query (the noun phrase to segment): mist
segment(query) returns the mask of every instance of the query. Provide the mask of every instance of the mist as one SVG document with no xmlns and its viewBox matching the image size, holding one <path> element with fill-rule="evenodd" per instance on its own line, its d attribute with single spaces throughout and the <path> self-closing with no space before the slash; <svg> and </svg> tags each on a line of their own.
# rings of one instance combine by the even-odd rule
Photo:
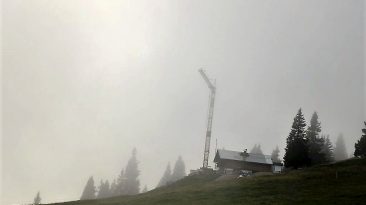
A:
<svg viewBox="0 0 366 205">
<path fill-rule="evenodd" d="M 323 133 L 329 135 L 334 146 L 339 134 L 343 134 L 348 156 L 354 153 L 354 144 L 361 134 L 361 129 L 366 118 L 365 61 L 365 3 L 361 1 L 326 0 L 236 1 L 128 1 L 76 0 L 72 1 L 22 0 L 3 0 L 2 5 L 1 79 L 2 137 L 1 153 L 2 171 L 2 204 L 31 203 L 37 191 L 41 191 L 43 203 L 78 200 L 82 193 L 82 189 L 91 175 L 99 183 L 100 179 L 113 180 L 128 163 L 132 150 L 136 147 L 141 187 L 155 188 L 169 163 L 174 164 L 179 155 L 183 157 L 187 172 L 202 166 L 206 127 L 209 91 L 198 71 L 202 67 L 215 82 L 217 87 L 209 165 L 214 167 L 213 158 L 217 139 L 217 147 L 234 150 L 250 149 L 258 143 L 262 152 L 269 155 L 278 145 L 282 159 L 291 124 L 300 106 L 308 123 L 314 111 L 318 113 Z"/>
</svg>

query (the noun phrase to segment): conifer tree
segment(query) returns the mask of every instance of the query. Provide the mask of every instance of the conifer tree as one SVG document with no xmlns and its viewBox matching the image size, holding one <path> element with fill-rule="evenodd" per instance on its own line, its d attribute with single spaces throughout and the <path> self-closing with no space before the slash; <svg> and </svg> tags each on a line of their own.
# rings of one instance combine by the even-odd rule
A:
<svg viewBox="0 0 366 205">
<path fill-rule="evenodd" d="M 102 179 L 100 182 L 100 184 L 98 188 L 97 195 L 96 193 L 96 198 L 100 199 L 101 197 L 102 199 L 102 194 L 101 194 L 103 189 L 104 183 Z"/>
<path fill-rule="evenodd" d="M 273 162 L 281 163 L 279 162 L 281 162 L 281 158 L 280 160 L 279 156 L 280 151 L 277 145 L 276 148 L 272 151 L 271 158 Z"/>
<path fill-rule="evenodd" d="M 294 119 L 290 133 L 288 137 L 287 138 L 287 144 L 285 149 L 284 162 L 286 167 L 292 167 L 296 169 L 300 167 L 306 166 L 309 165 L 310 159 L 309 161 L 307 143 L 305 136 L 305 131 L 306 123 L 300 107 L 297 114 Z"/>
<path fill-rule="evenodd" d="M 104 187 L 105 192 L 103 193 L 105 193 L 105 197 L 111 197 L 112 195 L 110 187 L 110 184 L 108 180 L 106 180 L 104 184 L 105 189 Z"/>
<path fill-rule="evenodd" d="M 118 195 L 117 192 L 117 183 L 115 179 L 114 179 L 110 186 L 110 192 L 109 196 L 117 196 Z"/>
<path fill-rule="evenodd" d="M 344 160 L 348 158 L 348 155 L 346 149 L 345 142 L 343 136 L 343 134 L 340 134 L 337 139 L 334 150 L 334 155 L 335 161 L 337 161 Z"/>
<path fill-rule="evenodd" d="M 173 182 L 174 182 L 181 179 L 186 176 L 185 171 L 185 166 L 184 161 L 183 161 L 181 156 L 179 156 L 177 161 L 176 161 L 170 181 Z"/>
<path fill-rule="evenodd" d="M 113 191 L 114 195 L 115 196 L 125 195 L 127 194 L 126 189 L 126 177 L 123 169 L 122 168 L 120 175 L 118 177 L 117 182 L 115 182 L 114 193 Z"/>
<path fill-rule="evenodd" d="M 94 184 L 94 180 L 92 176 L 88 179 L 88 180 L 81 197 L 80 200 L 96 199 L 95 198 L 95 192 L 96 192 Z"/>
<path fill-rule="evenodd" d="M 322 152 L 324 153 L 325 157 L 325 162 L 327 163 L 332 162 L 334 161 L 333 148 L 332 144 L 330 140 L 329 135 L 325 136 L 324 134 L 322 137 L 322 138 L 324 142 Z"/>
<path fill-rule="evenodd" d="M 251 149 L 250 153 L 255 154 L 259 154 L 263 155 L 263 153 L 261 149 L 261 145 L 259 144 L 255 144 L 253 148 Z"/>
<path fill-rule="evenodd" d="M 306 136 L 308 144 L 308 147 L 310 162 L 312 165 L 324 163 L 326 161 L 325 157 L 325 153 L 323 152 L 324 144 L 323 138 L 320 137 L 319 134 L 321 131 L 321 126 L 319 121 L 318 120 L 318 116 L 316 112 L 314 112 L 311 119 L 310 124 L 306 132 Z"/>
<path fill-rule="evenodd" d="M 125 170 L 126 186 L 126 194 L 129 195 L 134 195 L 139 193 L 140 189 L 140 182 L 138 178 L 140 172 L 138 169 L 138 162 L 136 156 L 137 152 L 135 148 L 134 147 L 132 154 L 132 156 L 128 162 L 128 163 Z"/>
<path fill-rule="evenodd" d="M 98 193 L 97 198 L 106 198 L 111 196 L 110 191 L 110 187 L 109 182 L 107 179 L 104 183 L 103 180 L 101 180 Z"/>
<path fill-rule="evenodd" d="M 34 203 L 32 204 L 36 205 L 39 205 L 41 202 L 40 192 L 38 191 L 35 198 L 34 199 Z"/>
<path fill-rule="evenodd" d="M 158 184 L 157 187 L 159 187 L 167 185 L 171 179 L 171 172 L 170 163 L 168 163 L 168 164 L 163 175 Z"/>
<path fill-rule="evenodd" d="M 363 129 L 362 130 L 363 135 L 361 137 L 355 144 L 355 147 L 354 156 L 359 157 L 366 157 L 366 121 L 363 123 L 365 124 L 365 128 Z"/>
</svg>

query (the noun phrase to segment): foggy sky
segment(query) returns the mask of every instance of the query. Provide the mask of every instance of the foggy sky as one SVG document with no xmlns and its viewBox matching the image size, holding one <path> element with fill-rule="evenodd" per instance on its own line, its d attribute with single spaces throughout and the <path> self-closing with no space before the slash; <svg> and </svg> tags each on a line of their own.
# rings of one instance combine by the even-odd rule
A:
<svg viewBox="0 0 366 205">
<path fill-rule="evenodd" d="M 213 166 L 212 162 L 216 139 L 220 148 L 236 150 L 250 149 L 254 144 L 260 143 L 264 154 L 270 154 L 277 144 L 284 155 L 285 141 L 298 108 L 302 108 L 308 123 L 313 112 L 318 112 L 324 134 L 330 134 L 333 144 L 339 134 L 343 133 L 349 154 L 353 153 L 355 141 L 361 136 L 361 129 L 366 118 L 365 106 L 364 35 L 364 4 L 362 0 L 346 1 L 341 0 L 221 1 L 147 1 L 57 0 L 4 0 L 2 7 L 2 147 L 2 204 L 32 202 L 37 191 L 41 191 L 42 202 L 52 202 L 78 199 L 89 176 L 93 175 L 98 186 L 100 179 L 113 180 L 125 166 L 135 146 L 139 162 L 141 187 L 146 184 L 150 190 L 156 186 L 168 162 L 174 163 L 180 154 L 186 163 L 187 170 L 202 167 L 209 90 L 197 70 L 203 67 L 210 76 L 217 80 L 217 89 L 209 165 Z"/>
</svg>

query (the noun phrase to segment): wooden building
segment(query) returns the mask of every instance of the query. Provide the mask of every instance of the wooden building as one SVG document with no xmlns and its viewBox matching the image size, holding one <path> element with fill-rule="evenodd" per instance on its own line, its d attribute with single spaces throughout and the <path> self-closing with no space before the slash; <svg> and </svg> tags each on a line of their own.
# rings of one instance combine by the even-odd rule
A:
<svg viewBox="0 0 366 205">
<path fill-rule="evenodd" d="M 246 170 L 254 172 L 273 172 L 273 164 L 271 156 L 267 155 L 247 153 L 246 151 L 242 152 L 227 150 L 219 149 L 216 153 L 214 160 L 216 166 L 221 172 L 225 172 L 229 170 L 234 172 L 242 170 Z"/>
</svg>

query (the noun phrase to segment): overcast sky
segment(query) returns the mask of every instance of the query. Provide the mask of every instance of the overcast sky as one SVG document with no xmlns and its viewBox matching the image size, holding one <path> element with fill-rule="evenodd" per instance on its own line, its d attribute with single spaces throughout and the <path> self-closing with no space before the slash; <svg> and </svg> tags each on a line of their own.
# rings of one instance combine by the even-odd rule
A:
<svg viewBox="0 0 366 205">
<path fill-rule="evenodd" d="M 220 148 L 240 151 L 259 142 L 265 154 L 270 154 L 277 144 L 284 155 L 285 141 L 297 110 L 301 107 L 308 123 L 313 112 L 318 112 L 324 134 L 329 134 L 333 142 L 340 133 L 344 134 L 349 155 L 353 153 L 355 141 L 360 137 L 365 117 L 365 78 L 364 3 L 360 0 L 346 1 L 342 0 L 220 1 L 205 0 L 195 1 L 160 1 L 44 0 L 4 0 L 2 7 L 2 122 L 2 205 L 31 202 L 37 191 L 41 191 L 43 202 L 52 202 L 78 199 L 89 176 L 93 176 L 98 185 L 100 179 L 113 180 L 125 166 L 135 146 L 138 153 L 141 186 L 147 185 L 150 190 L 156 186 L 168 162 L 174 163 L 180 154 L 186 163 L 187 172 L 202 165 L 208 103 L 208 88 L 197 70 L 203 67 L 211 77 L 217 79 L 217 87 L 210 160 L 211 166 L 216 139 Z"/>
</svg>

